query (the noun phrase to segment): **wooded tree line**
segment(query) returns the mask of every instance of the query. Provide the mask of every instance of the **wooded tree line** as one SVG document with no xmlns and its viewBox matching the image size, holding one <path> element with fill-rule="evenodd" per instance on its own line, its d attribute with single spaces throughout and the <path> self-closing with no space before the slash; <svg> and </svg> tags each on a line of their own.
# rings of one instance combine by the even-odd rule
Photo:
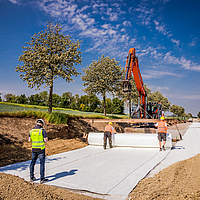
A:
<svg viewBox="0 0 200 200">
<path fill-rule="evenodd" d="M 97 96 L 92 94 L 90 95 L 84 95 L 78 96 L 80 95 L 76 94 L 73 96 L 71 92 L 65 92 L 60 96 L 57 94 L 53 94 L 52 97 L 52 107 L 67 108 L 82 111 L 88 112 L 92 112 L 103 113 L 103 101 L 100 101 L 98 97 Z M 43 91 L 27 97 L 26 96 L 25 94 L 18 95 L 12 94 L 9 93 L 4 95 L 4 99 L 2 99 L 6 102 L 23 104 L 34 105 L 44 106 L 48 106 L 48 95 L 49 95 L 47 91 Z M 112 99 L 108 98 L 106 100 L 106 109 L 108 114 L 124 114 L 124 105 L 118 97 Z M 0 101 L 2 101 L 1 95 L 0 97 Z"/>
<path fill-rule="evenodd" d="M 103 109 L 104 102 L 100 100 L 97 96 L 92 94 L 90 95 L 81 95 L 81 96 L 77 94 L 73 95 L 72 94 L 71 92 L 65 92 L 60 96 L 57 94 L 53 94 L 52 97 L 52 106 L 56 108 L 56 107 L 61 108 L 67 108 L 81 111 L 103 113 L 104 111 L 104 107 Z M 2 93 L 0 93 L 0 101 L 3 101 L 13 103 L 26 104 L 31 105 L 48 106 L 48 95 L 49 95 L 47 91 L 43 91 L 27 97 L 26 96 L 25 94 L 17 95 L 8 93 L 3 96 L 3 100 L 1 97 Z M 168 102 L 168 99 L 162 95 L 162 93 L 158 91 L 151 93 L 149 88 L 146 86 L 148 88 L 149 94 L 149 101 L 156 102 L 162 102 L 163 108 L 166 112 L 167 110 L 171 112 L 172 112 L 174 116 L 182 117 L 187 118 L 191 118 L 193 117 L 191 113 L 186 114 L 184 108 L 180 106 L 176 105 L 171 105 L 170 107 L 170 102 Z M 106 112 L 109 114 L 124 114 L 124 110 L 125 110 L 123 101 L 124 100 L 117 97 L 116 97 L 112 99 L 110 98 L 106 98 Z M 136 101 L 137 97 L 138 96 L 133 96 L 132 100 Z M 200 110 L 197 116 L 200 118 Z"/>
<path fill-rule="evenodd" d="M 27 97 L 25 95 L 17 96 L 10 94 L 3 95 L 5 99 L 10 102 L 25 103 L 36 105 L 48 105 L 50 114 L 52 111 L 52 107 L 70 108 L 85 111 L 93 111 L 98 112 L 111 113 L 119 106 L 119 108 L 114 112 L 121 115 L 124 111 L 124 106 L 121 102 L 128 97 L 122 95 L 122 86 L 121 82 L 124 78 L 124 70 L 116 59 L 103 55 L 96 60 L 92 61 L 90 65 L 83 69 L 83 73 L 81 77 L 84 83 L 84 91 L 88 94 L 82 96 L 76 95 L 72 96 L 70 92 L 63 93 L 61 96 L 53 93 L 54 80 L 59 77 L 63 78 L 67 82 L 73 81 L 72 75 L 76 77 L 80 74 L 74 66 L 74 65 L 81 64 L 82 60 L 81 51 L 77 50 L 80 48 L 81 41 L 71 39 L 71 36 L 65 36 L 62 32 L 62 26 L 57 23 L 54 24 L 51 20 L 47 22 L 47 28 L 39 33 L 32 36 L 30 42 L 26 42 L 27 46 L 23 46 L 23 54 L 19 56 L 18 60 L 23 62 L 23 65 L 19 65 L 15 68 L 16 72 L 20 72 L 20 78 L 28 83 L 28 87 L 38 89 L 42 86 L 49 87 L 49 95 L 47 92 L 43 92 Z M 160 91 L 152 92 L 145 84 L 145 89 L 148 96 L 148 101 L 161 102 L 164 110 L 169 110 L 181 117 L 185 112 L 184 108 L 181 108 L 175 105 L 171 108 L 167 98 L 162 95 Z M 135 86 L 130 97 L 132 102 L 138 103 L 138 93 Z M 102 103 L 97 97 L 98 94 L 104 98 Z M 114 99 L 106 98 L 107 94 L 113 95 Z"/>
</svg>

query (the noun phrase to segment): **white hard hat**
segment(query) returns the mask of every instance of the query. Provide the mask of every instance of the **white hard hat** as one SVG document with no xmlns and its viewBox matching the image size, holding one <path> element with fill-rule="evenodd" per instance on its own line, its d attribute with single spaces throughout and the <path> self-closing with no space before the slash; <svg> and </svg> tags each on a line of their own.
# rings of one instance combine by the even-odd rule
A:
<svg viewBox="0 0 200 200">
<path fill-rule="evenodd" d="M 44 127 L 45 124 L 43 120 L 44 119 L 39 119 L 35 122 L 38 123 L 42 123 Z"/>
</svg>

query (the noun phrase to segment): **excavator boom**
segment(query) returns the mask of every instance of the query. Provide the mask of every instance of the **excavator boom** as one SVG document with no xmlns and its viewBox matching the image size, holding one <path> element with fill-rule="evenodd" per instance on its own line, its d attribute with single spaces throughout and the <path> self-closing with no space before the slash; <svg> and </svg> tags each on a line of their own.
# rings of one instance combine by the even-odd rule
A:
<svg viewBox="0 0 200 200">
<path fill-rule="evenodd" d="M 148 118 L 152 113 L 153 115 L 152 109 L 156 107 L 158 107 L 157 117 L 158 119 L 158 115 L 162 114 L 161 109 L 162 111 L 161 103 L 153 103 L 147 104 L 147 95 L 145 90 L 143 80 L 140 71 L 139 66 L 139 62 L 137 56 L 136 58 L 135 48 L 131 48 L 128 53 L 125 69 L 125 78 L 123 82 L 123 93 L 126 94 L 130 94 L 132 89 L 132 84 L 131 86 L 130 80 L 132 77 L 133 75 L 138 93 L 139 99 L 138 104 L 140 108 L 139 117 L 142 118 Z"/>
<path fill-rule="evenodd" d="M 125 76 L 123 90 L 124 93 L 130 93 L 132 88 L 130 82 L 132 76 L 133 74 L 134 78 L 137 90 L 138 90 L 139 100 L 140 105 L 142 108 L 142 112 L 140 112 L 140 116 L 141 118 L 145 118 L 146 116 L 146 94 L 143 81 L 142 78 L 139 68 L 139 63 L 135 53 L 135 48 L 131 48 L 128 53 L 127 60 L 126 59 Z M 128 87 L 128 91 L 127 89 Z"/>
</svg>

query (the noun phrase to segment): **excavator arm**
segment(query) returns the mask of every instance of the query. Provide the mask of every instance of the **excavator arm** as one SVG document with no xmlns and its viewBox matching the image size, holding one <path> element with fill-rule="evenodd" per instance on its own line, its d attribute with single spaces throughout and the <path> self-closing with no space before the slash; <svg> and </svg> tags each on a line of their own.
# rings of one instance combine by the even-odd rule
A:
<svg viewBox="0 0 200 200">
<path fill-rule="evenodd" d="M 144 84 L 142 78 L 139 68 L 139 64 L 138 59 L 135 54 L 135 48 L 131 48 L 128 53 L 125 70 L 125 78 L 123 82 L 123 93 L 127 93 L 130 94 L 131 92 L 132 87 L 130 83 L 130 79 L 131 79 L 133 74 L 134 78 L 139 97 L 139 104 L 142 109 L 142 110 L 140 113 L 140 118 L 145 118 L 146 116 L 146 108 L 147 100 L 146 96 L 147 96 L 144 88 Z"/>
</svg>

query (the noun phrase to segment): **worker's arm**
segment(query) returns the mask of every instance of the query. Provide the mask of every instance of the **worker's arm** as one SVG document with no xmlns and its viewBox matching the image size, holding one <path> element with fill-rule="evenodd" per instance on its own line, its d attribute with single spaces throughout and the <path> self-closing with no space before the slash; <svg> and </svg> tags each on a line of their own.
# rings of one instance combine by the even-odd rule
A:
<svg viewBox="0 0 200 200">
<path fill-rule="evenodd" d="M 43 128 L 42 135 L 43 133 L 44 142 L 46 143 L 48 140 L 47 134 L 45 130 Z"/>
<path fill-rule="evenodd" d="M 167 123 L 166 122 L 165 125 L 167 131 L 168 129 Z"/>
<path fill-rule="evenodd" d="M 158 127 L 158 123 L 156 123 L 155 126 L 156 130 Z"/>
<path fill-rule="evenodd" d="M 116 129 L 115 131 L 114 127 L 112 127 L 112 135 L 113 133 L 116 134 Z"/>
<path fill-rule="evenodd" d="M 48 137 L 45 137 L 44 140 L 45 144 L 48 140 Z"/>
<path fill-rule="evenodd" d="M 30 131 L 29 133 L 29 137 L 28 141 L 31 142 Z"/>
</svg>

